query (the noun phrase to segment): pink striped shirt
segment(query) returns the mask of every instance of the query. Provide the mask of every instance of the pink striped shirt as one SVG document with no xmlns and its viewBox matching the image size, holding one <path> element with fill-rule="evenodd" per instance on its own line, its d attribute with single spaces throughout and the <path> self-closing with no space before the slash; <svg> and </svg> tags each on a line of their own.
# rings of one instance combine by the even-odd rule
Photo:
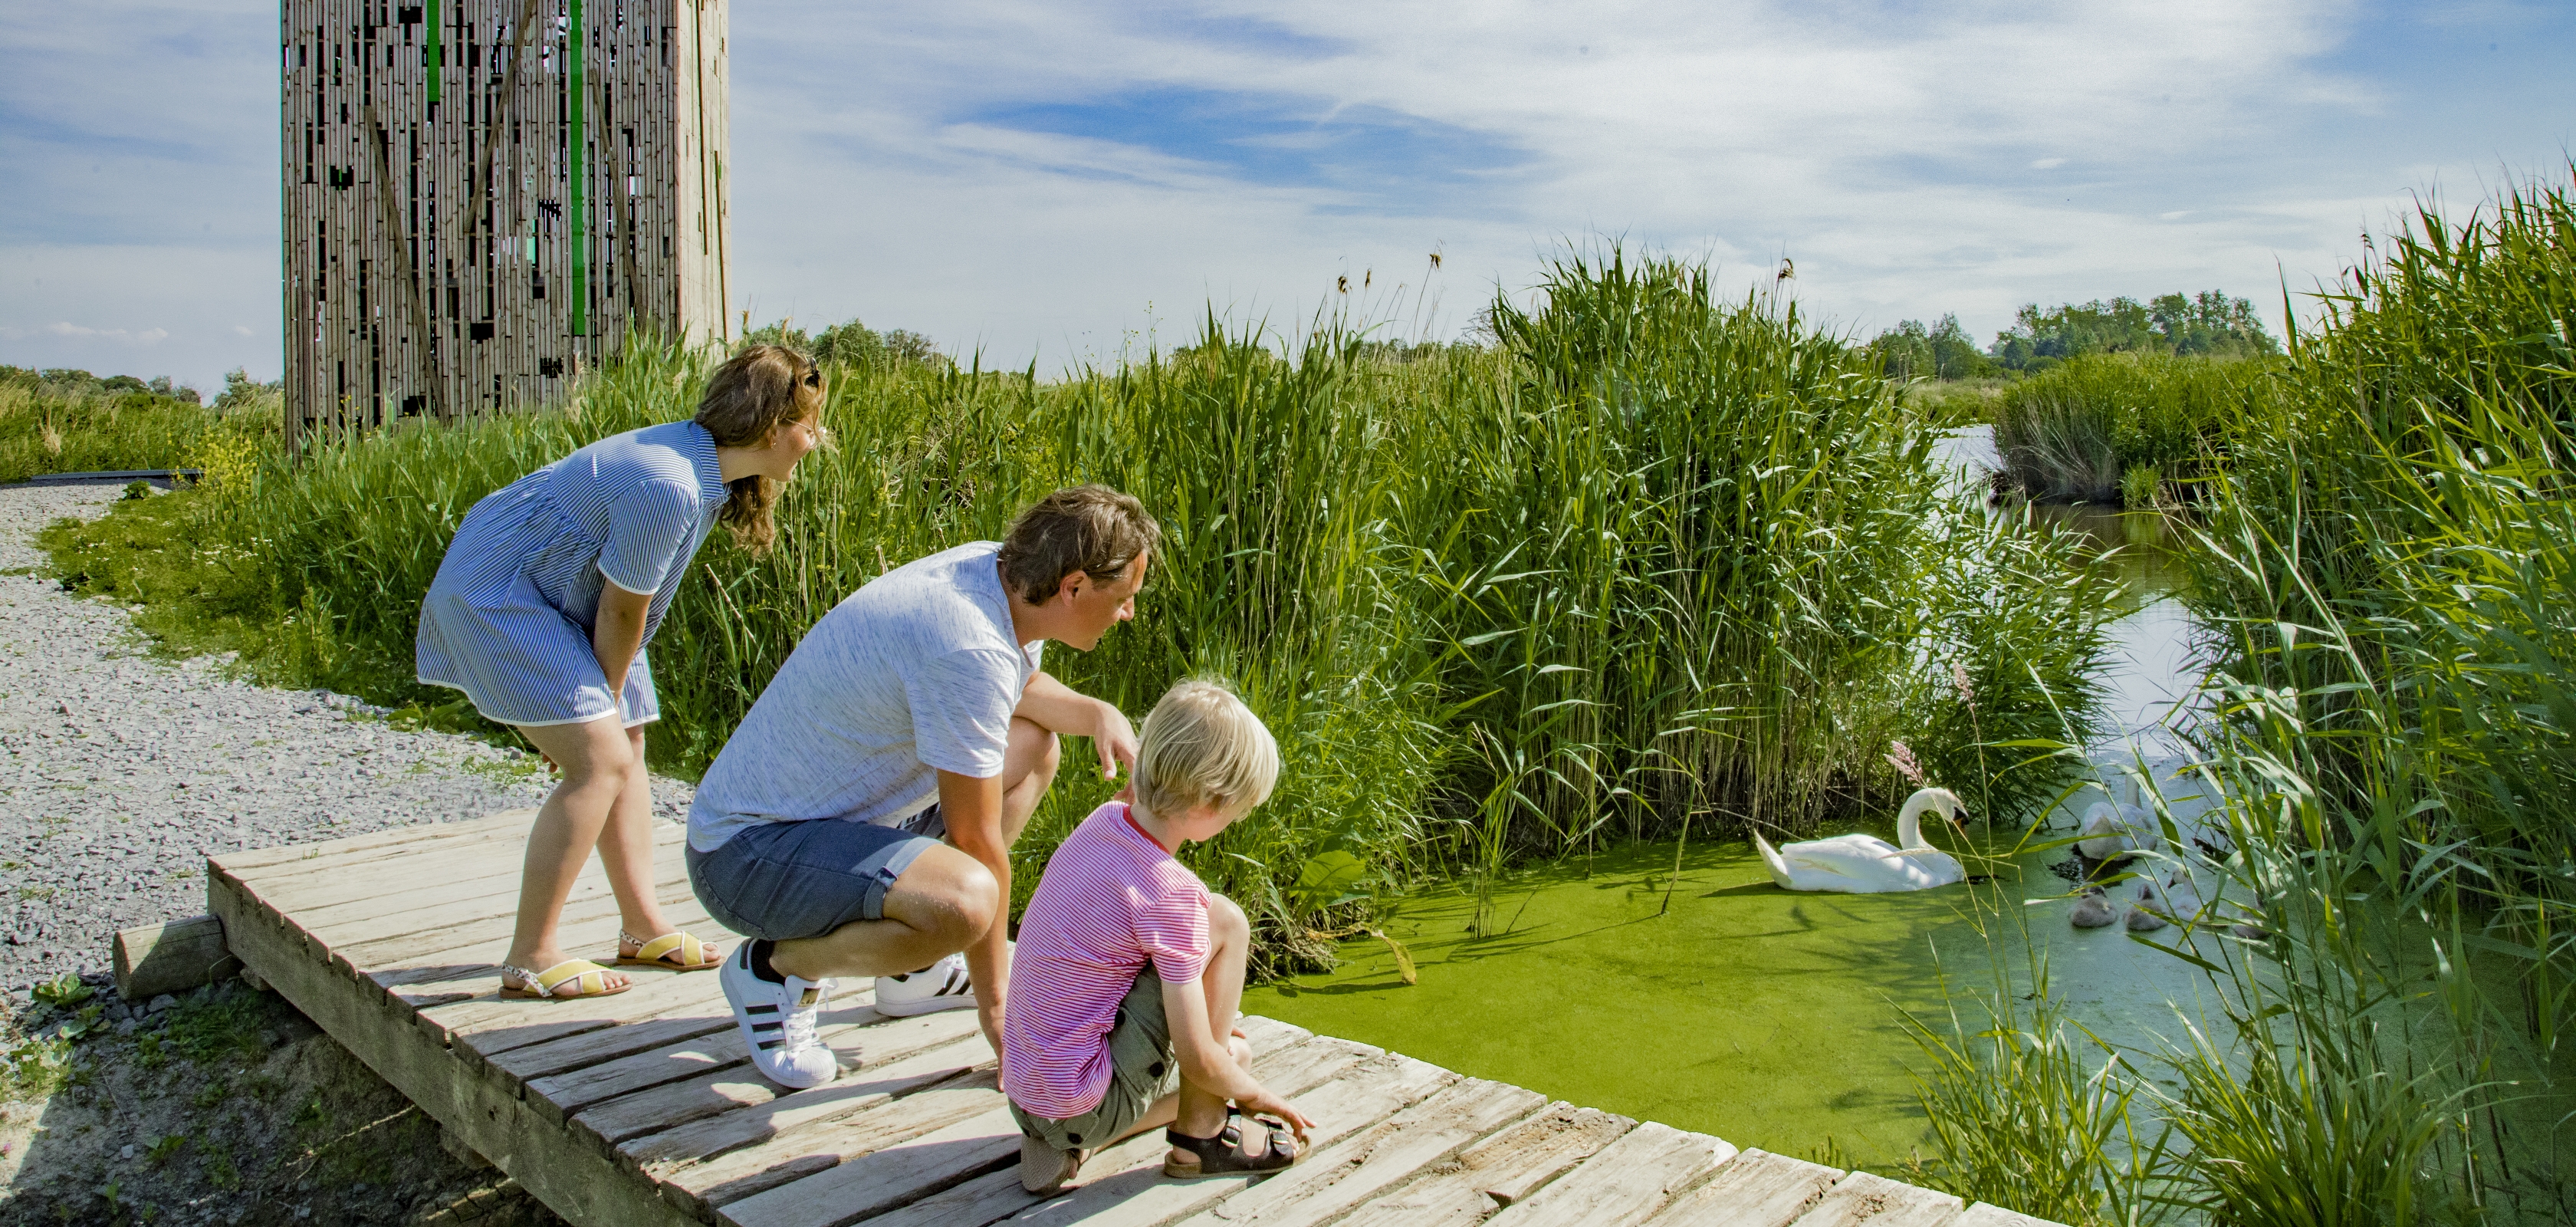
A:
<svg viewBox="0 0 2576 1227">
<path fill-rule="evenodd" d="M 1089 1112 L 1102 1102 L 1111 1074 L 1107 1040 L 1119 1005 L 1149 960 L 1163 982 L 1187 982 L 1200 976 L 1210 949 L 1206 890 L 1198 878 L 1135 825 L 1123 803 L 1109 802 L 1091 813 L 1050 857 L 1021 923 L 1005 1000 L 1002 1065 L 1004 1086 L 1013 1100 L 1032 1114 L 1059 1121 Z"/>
</svg>

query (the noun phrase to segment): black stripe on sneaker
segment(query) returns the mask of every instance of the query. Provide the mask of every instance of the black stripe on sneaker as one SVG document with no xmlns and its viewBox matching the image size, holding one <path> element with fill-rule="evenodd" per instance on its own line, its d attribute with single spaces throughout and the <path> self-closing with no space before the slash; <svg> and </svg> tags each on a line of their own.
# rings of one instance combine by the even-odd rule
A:
<svg viewBox="0 0 2576 1227">
<path fill-rule="evenodd" d="M 764 1004 L 760 1005 L 753 1005 L 744 1007 L 743 1012 L 747 1014 L 776 1014 L 780 1008 L 774 1004 Z"/>
</svg>

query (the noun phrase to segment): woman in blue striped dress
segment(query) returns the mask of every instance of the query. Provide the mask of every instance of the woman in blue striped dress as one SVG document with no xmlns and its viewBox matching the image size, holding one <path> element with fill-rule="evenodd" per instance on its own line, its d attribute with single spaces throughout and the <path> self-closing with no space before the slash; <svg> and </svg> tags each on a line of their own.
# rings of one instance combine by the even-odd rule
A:
<svg viewBox="0 0 2576 1227">
<path fill-rule="evenodd" d="M 758 345 L 735 356 L 711 377 L 694 420 L 652 426 L 597 441 L 479 501 L 467 514 L 422 605 L 415 659 L 420 680 L 463 690 L 486 718 L 514 726 L 562 772 L 560 782 L 538 813 L 528 841 L 514 939 L 501 973 L 503 997 L 591 997 L 626 991 L 627 976 L 561 949 L 557 929 L 561 909 L 594 845 L 599 849 L 623 922 L 615 964 L 692 971 L 717 967 L 722 953 L 665 923 L 655 896 L 649 786 L 642 727 L 659 716 L 646 649 L 698 547 L 719 520 L 756 553 L 775 537 L 770 503 L 800 458 L 820 443 L 824 383 L 813 363 L 791 349 Z"/>
</svg>

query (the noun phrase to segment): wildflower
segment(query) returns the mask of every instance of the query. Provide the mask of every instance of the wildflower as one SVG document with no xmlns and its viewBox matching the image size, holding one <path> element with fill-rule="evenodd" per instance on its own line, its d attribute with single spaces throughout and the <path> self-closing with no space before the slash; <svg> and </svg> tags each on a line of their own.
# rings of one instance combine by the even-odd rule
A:
<svg viewBox="0 0 2576 1227">
<path fill-rule="evenodd" d="M 1926 783 L 1926 775 L 1909 747 L 1901 741 L 1891 741 L 1891 753 L 1884 757 L 1907 782 L 1919 787 Z"/>
</svg>

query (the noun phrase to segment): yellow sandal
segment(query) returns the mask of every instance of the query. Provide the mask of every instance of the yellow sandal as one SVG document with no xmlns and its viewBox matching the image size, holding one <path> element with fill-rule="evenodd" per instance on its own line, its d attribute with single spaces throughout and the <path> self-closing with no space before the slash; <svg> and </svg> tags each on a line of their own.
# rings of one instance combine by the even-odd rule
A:
<svg viewBox="0 0 2576 1227">
<path fill-rule="evenodd" d="M 621 941 L 635 943 L 640 949 L 632 956 L 623 953 L 623 945 L 614 961 L 617 966 L 646 966 L 681 972 L 708 970 L 721 966 L 724 958 L 714 947 L 684 931 L 675 931 L 647 941 L 632 934 L 621 931 Z"/>
<path fill-rule="evenodd" d="M 499 995 L 506 999 L 570 999 L 600 997 L 622 993 L 633 987 L 632 983 L 612 987 L 608 983 L 609 970 L 589 960 L 573 959 L 555 965 L 541 972 L 506 964 L 502 965 L 502 985 Z"/>
</svg>

